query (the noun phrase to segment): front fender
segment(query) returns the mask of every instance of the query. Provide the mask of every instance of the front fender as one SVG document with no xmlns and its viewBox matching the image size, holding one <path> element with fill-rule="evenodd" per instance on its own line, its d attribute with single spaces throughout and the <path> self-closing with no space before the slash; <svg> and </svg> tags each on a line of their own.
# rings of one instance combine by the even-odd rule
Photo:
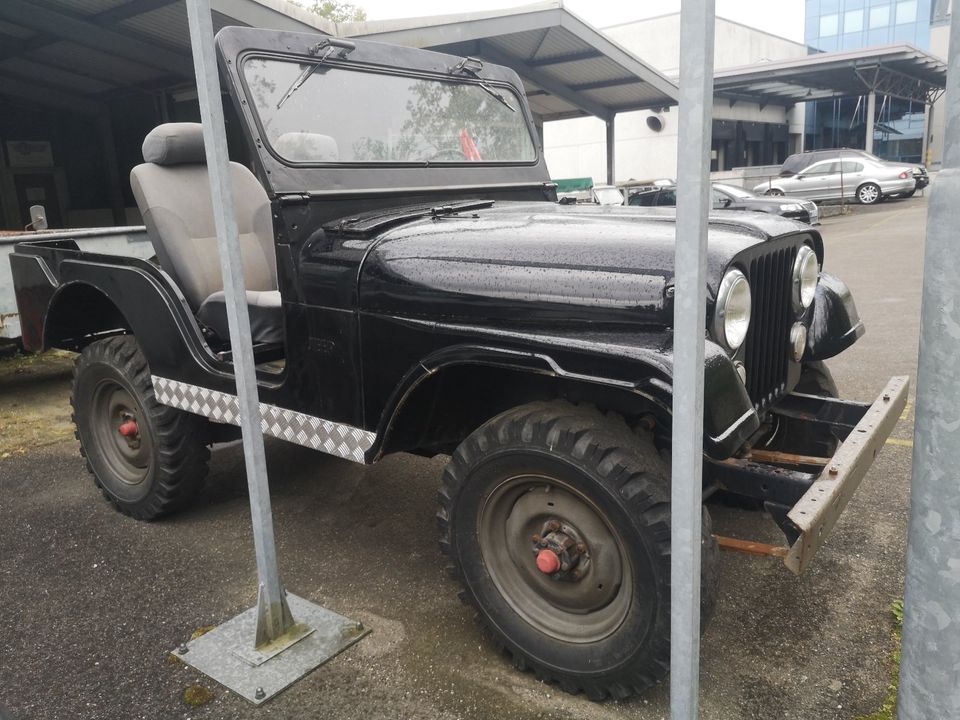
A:
<svg viewBox="0 0 960 720">
<path fill-rule="evenodd" d="M 804 357 L 804 361 L 824 360 L 837 355 L 852 345 L 865 331 L 849 288 L 843 281 L 827 273 L 822 273 L 816 292 L 813 316 L 807 335 L 807 345 Z"/>
<path fill-rule="evenodd" d="M 383 407 L 378 435 L 384 437 L 404 404 L 411 399 L 424 379 L 452 365 L 492 365 L 518 372 L 537 373 L 641 396 L 653 401 L 668 414 L 672 406 L 672 334 L 669 330 L 649 331 L 621 335 L 612 333 L 582 334 L 571 337 L 529 333 L 523 334 L 495 329 L 446 325 L 430 322 L 431 335 L 446 337 L 450 344 L 437 349 L 410 366 Z M 704 399 L 704 450 L 710 458 L 725 459 L 734 453 L 759 427 L 760 421 L 732 362 L 719 346 L 706 340 Z M 411 328 L 425 321 L 393 319 Z"/>
</svg>

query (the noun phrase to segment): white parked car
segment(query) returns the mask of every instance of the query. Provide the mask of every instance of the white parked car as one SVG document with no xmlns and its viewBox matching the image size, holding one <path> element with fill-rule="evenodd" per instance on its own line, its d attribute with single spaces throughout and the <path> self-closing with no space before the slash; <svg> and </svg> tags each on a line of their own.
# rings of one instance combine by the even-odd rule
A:
<svg viewBox="0 0 960 720">
<path fill-rule="evenodd" d="M 788 195 L 814 200 L 855 199 L 863 204 L 873 204 L 888 196 L 911 193 L 917 187 L 912 166 L 871 160 L 867 157 L 859 156 L 852 158 L 822 160 L 812 164 L 795 175 L 775 178 L 760 184 L 753 189 L 755 193 L 775 196 Z"/>
</svg>

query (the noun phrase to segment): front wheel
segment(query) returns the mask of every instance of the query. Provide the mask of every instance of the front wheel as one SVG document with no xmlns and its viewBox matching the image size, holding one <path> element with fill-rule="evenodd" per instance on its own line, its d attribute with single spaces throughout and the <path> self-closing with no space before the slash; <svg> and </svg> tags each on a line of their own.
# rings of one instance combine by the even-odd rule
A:
<svg viewBox="0 0 960 720">
<path fill-rule="evenodd" d="M 856 194 L 857 198 L 861 204 L 867 205 L 871 205 L 879 202 L 882 198 L 880 187 L 875 183 L 866 183 L 857 188 Z"/>
<path fill-rule="evenodd" d="M 766 191 L 764 195 L 775 197 L 783 197 L 785 193 L 781 190 L 776 188 L 771 188 Z"/>
<path fill-rule="evenodd" d="M 458 447 L 444 474 L 438 517 L 443 551 L 451 558 L 453 575 L 465 585 L 465 599 L 479 610 L 479 618 L 520 669 L 532 669 L 541 679 L 558 682 L 569 693 L 585 691 L 591 699 L 622 698 L 642 691 L 664 676 L 669 666 L 670 602 L 670 543 L 669 470 L 649 437 L 634 435 L 622 420 L 610 418 L 595 410 L 559 403 L 533 403 L 509 411 L 485 423 Z M 703 510 L 701 615 L 705 625 L 715 604 L 718 582 L 717 544 L 710 531 L 709 515 Z"/>
<path fill-rule="evenodd" d="M 117 510 L 140 520 L 152 520 L 182 507 L 196 494 L 206 476 L 209 453 L 207 446 L 207 420 L 158 403 L 154 395 L 149 368 L 136 340 L 129 335 L 100 340 L 87 346 L 78 357 L 75 369 L 71 402 L 80 450 L 97 485 Z"/>
</svg>

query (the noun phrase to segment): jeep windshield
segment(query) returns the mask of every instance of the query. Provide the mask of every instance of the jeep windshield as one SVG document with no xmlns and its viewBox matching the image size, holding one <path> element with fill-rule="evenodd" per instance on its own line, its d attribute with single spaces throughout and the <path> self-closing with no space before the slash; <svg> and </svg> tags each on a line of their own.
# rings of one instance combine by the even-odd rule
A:
<svg viewBox="0 0 960 720">
<path fill-rule="evenodd" d="M 523 106 L 513 89 L 501 84 L 456 78 L 413 77 L 332 63 L 318 63 L 308 75 L 309 65 L 284 59 L 252 57 L 243 62 L 243 78 L 248 99 L 255 110 L 265 143 L 282 161 L 293 164 L 457 164 L 461 163 L 526 164 L 537 161 L 537 152 L 524 114 L 515 110 Z M 501 99 L 490 93 L 494 86 Z"/>
</svg>

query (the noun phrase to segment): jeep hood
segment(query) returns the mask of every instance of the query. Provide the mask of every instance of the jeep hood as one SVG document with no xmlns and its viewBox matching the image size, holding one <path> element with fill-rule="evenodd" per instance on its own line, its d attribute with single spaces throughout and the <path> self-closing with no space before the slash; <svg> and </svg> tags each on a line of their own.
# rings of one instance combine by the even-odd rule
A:
<svg viewBox="0 0 960 720">
<path fill-rule="evenodd" d="M 553 203 L 500 202 L 492 206 L 432 217 L 418 217 L 382 232 L 372 243 L 359 272 L 360 310 L 394 316 L 530 326 L 552 321 L 664 326 L 672 324 L 672 287 L 674 280 L 675 211 L 671 209 L 558 205 Z M 767 214 L 745 212 L 711 217 L 707 256 L 708 302 L 712 302 L 725 269 L 739 251 L 783 235 L 806 234 L 822 257 L 820 236 L 805 225 Z"/>
</svg>

